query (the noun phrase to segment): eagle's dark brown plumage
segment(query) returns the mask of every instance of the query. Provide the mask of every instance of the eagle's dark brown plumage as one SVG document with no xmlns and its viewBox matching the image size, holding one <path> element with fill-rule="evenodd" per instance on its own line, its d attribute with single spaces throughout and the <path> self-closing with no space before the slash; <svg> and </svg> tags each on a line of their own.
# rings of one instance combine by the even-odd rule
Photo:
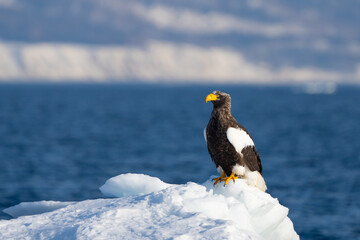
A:
<svg viewBox="0 0 360 240">
<path fill-rule="evenodd" d="M 215 184 L 219 181 L 225 181 L 225 185 L 231 179 L 235 180 L 238 177 L 246 179 L 250 185 L 255 186 L 264 191 L 266 190 L 266 186 L 262 176 L 262 167 L 259 154 L 258 153 L 251 137 L 247 130 L 235 120 L 231 113 L 231 100 L 230 95 L 219 91 L 215 91 L 207 96 L 206 101 L 211 101 L 213 104 L 213 110 L 208 124 L 205 131 L 205 136 L 209 153 L 218 170 L 221 174 L 221 177 L 215 179 Z"/>
</svg>

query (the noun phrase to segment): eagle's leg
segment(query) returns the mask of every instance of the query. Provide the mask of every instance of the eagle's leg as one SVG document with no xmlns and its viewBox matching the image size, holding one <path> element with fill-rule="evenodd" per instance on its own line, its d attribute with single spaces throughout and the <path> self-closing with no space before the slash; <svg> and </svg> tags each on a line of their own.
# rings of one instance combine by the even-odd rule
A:
<svg viewBox="0 0 360 240">
<path fill-rule="evenodd" d="M 220 177 L 214 178 L 211 180 L 215 181 L 213 185 L 215 186 L 220 180 L 220 182 L 225 179 L 226 175 L 225 177 L 225 172 L 223 171 Z"/>
<path fill-rule="evenodd" d="M 225 182 L 224 186 L 227 185 L 228 182 L 232 179 L 234 183 L 236 178 L 237 179 L 238 179 L 237 175 L 236 177 L 233 171 L 229 177 L 226 177 L 224 178 Z"/>
</svg>

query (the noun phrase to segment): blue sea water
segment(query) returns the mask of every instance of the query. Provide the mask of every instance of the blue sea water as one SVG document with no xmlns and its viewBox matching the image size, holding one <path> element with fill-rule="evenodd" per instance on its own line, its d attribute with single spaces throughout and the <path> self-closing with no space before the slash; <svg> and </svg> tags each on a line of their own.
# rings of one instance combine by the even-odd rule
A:
<svg viewBox="0 0 360 240">
<path fill-rule="evenodd" d="M 169 183 L 203 182 L 217 172 L 208 154 L 203 136 L 203 130 L 210 116 L 212 103 L 205 103 L 205 96 L 217 88 L 232 95 L 232 110 L 234 117 L 250 131 L 261 156 L 264 176 L 267 183 L 269 193 L 290 209 L 289 215 L 301 239 L 360 239 L 360 88 L 352 86 L 339 86 L 334 94 L 308 94 L 293 86 L 270 87 L 266 86 L 244 86 L 140 85 L 82 84 L 75 85 L 57 84 L 51 85 L 1 84 L 0 92 L 0 210 L 25 201 L 54 200 L 66 201 L 90 199 L 103 197 L 98 188 L 109 178 L 118 174 L 131 172 L 149 174 Z M 1 219 L 9 219 L 3 213 Z"/>
</svg>

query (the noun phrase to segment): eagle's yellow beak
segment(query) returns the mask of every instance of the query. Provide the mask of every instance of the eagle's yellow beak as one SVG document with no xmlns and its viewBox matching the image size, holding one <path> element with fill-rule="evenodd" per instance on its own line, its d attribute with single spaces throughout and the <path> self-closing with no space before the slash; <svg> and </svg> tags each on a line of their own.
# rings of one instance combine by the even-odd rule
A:
<svg viewBox="0 0 360 240">
<path fill-rule="evenodd" d="M 212 94 L 209 94 L 206 98 L 206 102 L 211 101 L 217 100 L 218 98 L 218 96 L 214 94 L 210 93 Z"/>
</svg>

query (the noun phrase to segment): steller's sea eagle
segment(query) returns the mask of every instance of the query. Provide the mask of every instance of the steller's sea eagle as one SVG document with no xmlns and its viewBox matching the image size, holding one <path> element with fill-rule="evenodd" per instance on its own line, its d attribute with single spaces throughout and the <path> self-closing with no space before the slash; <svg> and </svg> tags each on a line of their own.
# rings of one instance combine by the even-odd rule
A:
<svg viewBox="0 0 360 240">
<path fill-rule="evenodd" d="M 265 182 L 262 175 L 262 167 L 259 155 L 256 149 L 252 138 L 247 130 L 235 120 L 231 113 L 231 98 L 229 94 L 218 91 L 215 91 L 206 97 L 206 102 L 211 101 L 213 104 L 213 108 L 209 122 L 204 132 L 204 136 L 207 143 L 208 151 L 217 169 L 221 176 L 213 179 L 215 185 L 219 182 L 224 181 L 226 185 L 231 178 L 235 183 L 235 179 L 240 178 L 247 180 L 248 184 L 254 186 L 263 191 L 267 189 Z"/>
</svg>

